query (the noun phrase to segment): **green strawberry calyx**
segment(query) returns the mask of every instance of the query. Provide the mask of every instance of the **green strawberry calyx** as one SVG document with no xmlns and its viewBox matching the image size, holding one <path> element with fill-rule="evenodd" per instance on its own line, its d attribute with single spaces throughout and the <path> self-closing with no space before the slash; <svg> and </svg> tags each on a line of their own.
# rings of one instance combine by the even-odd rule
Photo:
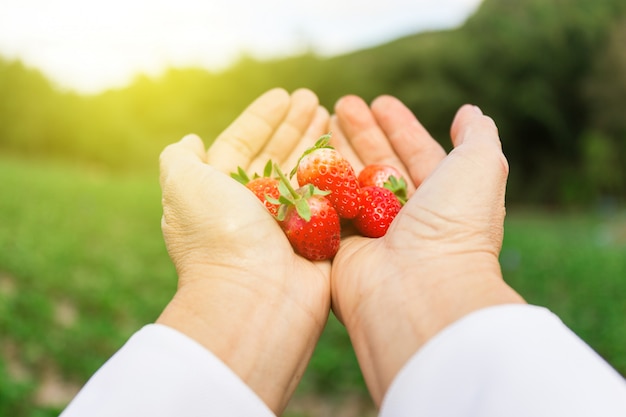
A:
<svg viewBox="0 0 626 417">
<path fill-rule="evenodd" d="M 406 203 L 408 199 L 407 192 L 407 184 L 404 178 L 399 179 L 392 175 L 385 182 L 383 186 L 394 193 L 402 205 Z"/>
<path fill-rule="evenodd" d="M 274 165 L 274 171 L 278 174 L 279 180 L 278 190 L 280 194 L 278 200 L 266 194 L 266 199 L 271 203 L 280 205 L 276 218 L 279 222 L 285 219 L 287 211 L 290 206 L 294 206 L 299 216 L 307 222 L 311 220 L 311 211 L 307 200 L 314 195 L 325 196 L 331 192 L 320 190 L 312 184 L 307 184 L 296 191 L 278 165 Z"/>
<path fill-rule="evenodd" d="M 256 173 L 254 173 L 251 179 L 242 167 L 238 166 L 236 173 L 231 173 L 230 176 L 239 182 L 244 185 L 248 184 L 252 179 L 256 179 L 261 177 L 261 176 Z M 273 169 L 274 167 L 273 162 L 269 159 L 265 166 L 262 177 L 270 178 L 272 175 Z"/>
</svg>

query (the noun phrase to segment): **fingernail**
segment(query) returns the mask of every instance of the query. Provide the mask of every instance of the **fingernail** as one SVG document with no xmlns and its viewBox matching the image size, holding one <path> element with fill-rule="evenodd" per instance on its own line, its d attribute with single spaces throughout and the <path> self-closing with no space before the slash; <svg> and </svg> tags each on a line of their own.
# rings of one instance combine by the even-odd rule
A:
<svg viewBox="0 0 626 417">
<path fill-rule="evenodd" d="M 474 111 L 477 115 L 483 115 L 483 112 L 482 111 L 478 106 L 474 105 L 472 106 Z"/>
</svg>

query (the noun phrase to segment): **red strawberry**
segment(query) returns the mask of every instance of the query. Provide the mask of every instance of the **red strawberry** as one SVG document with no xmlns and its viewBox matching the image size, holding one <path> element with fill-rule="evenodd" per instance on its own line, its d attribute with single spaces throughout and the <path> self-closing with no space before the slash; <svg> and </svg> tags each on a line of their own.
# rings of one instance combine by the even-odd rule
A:
<svg viewBox="0 0 626 417">
<path fill-rule="evenodd" d="M 292 246 L 297 253 L 310 260 L 317 261 L 331 259 L 337 253 L 340 243 L 340 219 L 332 204 L 323 196 L 328 194 L 309 184 L 296 190 L 289 184 L 289 180 L 276 168 L 281 179 L 279 186 L 281 194 L 278 200 L 268 199 L 272 202 L 281 204 L 276 218 Z"/>
<path fill-rule="evenodd" d="M 267 196 L 275 198 L 279 198 L 279 192 L 278 188 L 279 182 L 276 178 L 259 177 L 252 180 L 246 184 L 246 187 L 252 191 L 259 199 L 273 216 L 276 216 L 278 211 L 279 205 L 269 202 Z"/>
<path fill-rule="evenodd" d="M 393 176 L 399 179 L 403 177 L 398 169 L 390 165 L 380 164 L 371 164 L 366 166 L 365 166 L 358 176 L 358 180 L 361 187 L 370 186 L 376 186 L 383 187 L 385 182 L 388 181 L 389 177 Z"/>
<path fill-rule="evenodd" d="M 326 198 L 332 203 L 340 217 L 348 219 L 353 218 L 357 215 L 360 207 L 359 199 L 360 189 L 356 175 L 350 163 L 339 154 L 329 143 L 330 135 L 328 134 L 319 138 L 315 145 L 304 152 L 291 174 L 292 178 L 296 173 L 299 186 L 312 184 L 321 190 L 331 192 Z"/>
<path fill-rule="evenodd" d="M 361 189 L 361 200 L 362 206 L 358 215 L 353 219 L 353 223 L 360 234 L 367 237 L 376 238 L 383 236 L 391 223 L 402 207 L 401 203 L 391 190 L 386 188 L 375 186 L 367 186 Z"/>
<path fill-rule="evenodd" d="M 267 196 L 275 199 L 279 198 L 280 193 L 278 187 L 280 181 L 276 178 L 271 176 L 273 167 L 270 159 L 264 169 L 264 173 L 262 177 L 255 174 L 251 180 L 244 170 L 240 166 L 237 173 L 232 173 L 231 176 L 232 177 L 244 185 L 255 194 L 268 210 L 272 216 L 276 216 L 278 211 L 279 205 L 271 202 L 267 199 Z"/>
<path fill-rule="evenodd" d="M 296 252 L 308 259 L 316 261 L 330 259 L 337 253 L 340 243 L 340 219 L 332 205 L 325 197 L 317 195 L 312 195 L 306 199 L 311 213 L 308 221 L 298 213 L 296 206 L 290 206 L 285 213 L 285 217 L 281 225 L 288 239 Z"/>
<path fill-rule="evenodd" d="M 407 185 L 405 180 L 399 170 L 392 166 L 383 164 L 372 164 L 365 167 L 358 175 L 358 179 L 360 187 L 375 186 L 387 188 L 393 192 L 403 205 L 407 200 Z"/>
</svg>

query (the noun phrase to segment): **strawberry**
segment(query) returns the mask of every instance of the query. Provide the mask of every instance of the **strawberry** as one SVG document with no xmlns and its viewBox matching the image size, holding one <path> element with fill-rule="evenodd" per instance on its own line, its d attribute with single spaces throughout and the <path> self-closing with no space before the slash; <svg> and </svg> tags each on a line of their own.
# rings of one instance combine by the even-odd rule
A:
<svg viewBox="0 0 626 417">
<path fill-rule="evenodd" d="M 326 197 L 332 204 L 341 218 L 350 219 L 355 217 L 358 213 L 360 205 L 359 199 L 360 189 L 356 175 L 350 163 L 345 159 L 329 144 L 330 133 L 319 138 L 315 145 L 305 151 L 291 173 L 291 177 L 297 174 L 297 181 L 300 186 L 312 184 L 321 190 L 331 192 Z"/>
<path fill-rule="evenodd" d="M 254 193 L 265 206 L 272 216 L 276 216 L 278 211 L 279 206 L 268 201 L 267 196 L 278 198 L 279 196 L 278 186 L 279 182 L 276 178 L 260 177 L 251 180 L 246 186 L 246 187 Z"/>
<path fill-rule="evenodd" d="M 398 178 L 402 178 L 402 175 L 398 169 L 390 165 L 382 164 L 371 164 L 364 167 L 358 175 L 358 180 L 361 187 L 370 186 L 376 186 L 383 187 L 385 182 L 392 176 Z"/>
<path fill-rule="evenodd" d="M 263 203 L 272 216 L 276 216 L 280 205 L 268 201 L 267 196 L 278 200 L 280 193 L 278 187 L 279 181 L 276 177 L 271 177 L 272 173 L 272 162 L 271 160 L 265 165 L 263 176 L 254 175 L 251 180 L 241 167 L 238 167 L 238 172 L 230 174 L 232 177 L 244 185 L 256 195 L 259 200 Z"/>
<path fill-rule="evenodd" d="M 358 180 L 360 187 L 373 186 L 383 187 L 392 191 L 403 205 L 407 200 L 407 185 L 405 180 L 399 170 L 392 166 L 383 164 L 373 164 L 365 166 L 358 176 Z"/>
<path fill-rule="evenodd" d="M 311 212 L 309 220 L 303 217 L 293 205 L 287 209 L 284 220 L 281 222 L 281 226 L 295 251 L 306 258 L 314 261 L 330 259 L 337 253 L 340 243 L 340 219 L 331 203 L 325 197 L 317 195 L 305 197 Z M 307 192 L 300 189 L 303 197 Z"/>
<path fill-rule="evenodd" d="M 295 190 L 277 166 L 275 170 L 279 173 L 280 181 L 279 185 L 280 195 L 279 199 L 267 198 L 271 202 L 281 204 L 276 217 L 280 225 L 292 246 L 297 253 L 310 260 L 316 261 L 330 259 L 337 253 L 340 243 L 340 219 L 335 209 L 326 197 L 330 193 L 319 190 L 310 183 Z"/>
<path fill-rule="evenodd" d="M 391 223 L 402 207 L 401 203 L 391 190 L 383 187 L 373 186 L 366 186 L 361 189 L 361 209 L 358 214 L 353 220 L 353 224 L 361 235 L 368 237 L 377 238 L 383 236 Z"/>
</svg>

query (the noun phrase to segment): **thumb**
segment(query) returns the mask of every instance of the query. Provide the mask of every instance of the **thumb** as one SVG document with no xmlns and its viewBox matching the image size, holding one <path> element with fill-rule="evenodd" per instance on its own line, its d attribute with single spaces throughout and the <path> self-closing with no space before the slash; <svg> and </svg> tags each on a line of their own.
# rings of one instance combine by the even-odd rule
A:
<svg viewBox="0 0 626 417">
<path fill-rule="evenodd" d="M 451 126 L 451 136 L 454 147 L 448 158 L 450 174 L 456 177 L 457 187 L 477 193 L 475 198 L 482 199 L 486 203 L 490 200 L 494 202 L 501 200 L 499 204 L 504 205 L 504 198 L 509 168 L 508 162 L 502 151 L 502 146 L 495 122 L 489 117 L 484 115 L 477 106 L 465 105 L 459 109 Z"/>
<path fill-rule="evenodd" d="M 483 197 L 491 196 L 495 193 L 503 199 L 509 167 L 503 152 L 496 124 L 490 117 L 484 115 L 478 107 L 470 105 L 464 105 L 458 111 L 451 126 L 451 136 L 454 148 L 439 164 L 417 191 L 418 196 L 433 198 L 437 200 L 445 200 L 446 204 L 451 204 L 458 209 L 462 209 L 467 200 L 476 201 Z"/>
<path fill-rule="evenodd" d="M 458 111 L 451 126 L 451 136 L 454 147 L 470 148 L 463 150 L 477 157 L 480 156 L 487 158 L 493 158 L 498 160 L 496 165 L 500 164 L 506 177 L 508 174 L 508 163 L 502 152 L 502 145 L 499 136 L 497 127 L 494 121 L 489 117 L 484 115 L 478 106 L 464 105 Z"/>
<path fill-rule="evenodd" d="M 403 216 L 402 221 L 422 223 L 430 225 L 429 237 L 438 238 L 451 233 L 465 242 L 470 235 L 485 237 L 491 251 L 499 250 L 502 238 L 502 230 L 505 214 L 505 194 L 508 171 L 508 164 L 503 154 L 496 126 L 492 119 L 484 115 L 475 106 L 463 106 L 458 112 L 452 125 L 451 132 L 454 148 L 421 185 L 405 206 L 408 216 Z M 410 229 L 417 226 L 402 224 L 402 228 Z"/>
<path fill-rule="evenodd" d="M 164 232 L 172 230 L 186 230 L 209 220 L 208 214 L 213 211 L 209 208 L 218 201 L 209 195 L 219 194 L 222 188 L 226 188 L 222 174 L 206 163 L 206 151 L 202 141 L 197 135 L 187 135 L 178 142 L 168 145 L 162 152 L 160 156 L 160 180 L 163 210 L 162 225 Z"/>
<path fill-rule="evenodd" d="M 166 184 L 170 181 L 172 176 L 179 175 L 182 168 L 188 169 L 190 166 L 204 164 L 206 163 L 206 151 L 202 140 L 196 135 L 191 134 L 184 137 L 178 142 L 168 145 L 162 152 L 159 159 L 160 165 L 160 179 L 161 187 L 165 188 Z"/>
</svg>

